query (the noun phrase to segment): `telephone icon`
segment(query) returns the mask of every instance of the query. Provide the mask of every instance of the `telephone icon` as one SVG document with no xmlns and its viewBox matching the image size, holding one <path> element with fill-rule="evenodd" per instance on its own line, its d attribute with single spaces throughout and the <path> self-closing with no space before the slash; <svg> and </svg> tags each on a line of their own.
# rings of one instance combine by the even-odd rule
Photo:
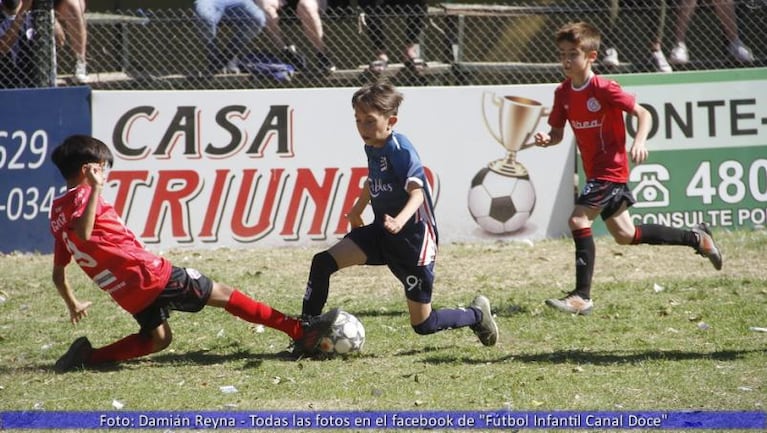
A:
<svg viewBox="0 0 767 433">
<path fill-rule="evenodd" d="M 633 206 L 637 208 L 660 207 L 669 206 L 669 192 L 662 182 L 670 180 L 670 174 L 665 166 L 658 164 L 648 164 L 635 167 L 631 170 L 629 181 L 639 183 L 632 189 L 632 193 L 638 202 Z"/>
</svg>

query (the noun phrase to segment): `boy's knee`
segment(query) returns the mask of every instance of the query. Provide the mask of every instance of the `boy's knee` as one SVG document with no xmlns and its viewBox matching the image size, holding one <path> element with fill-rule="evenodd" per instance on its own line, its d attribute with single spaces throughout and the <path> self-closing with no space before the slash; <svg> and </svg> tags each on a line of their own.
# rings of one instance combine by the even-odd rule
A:
<svg viewBox="0 0 767 433">
<path fill-rule="evenodd" d="M 338 267 L 336 262 L 332 255 L 328 251 L 324 251 L 319 253 L 315 254 L 312 260 L 311 269 L 314 271 L 320 271 L 329 274 L 331 274 L 338 270 Z"/>
<path fill-rule="evenodd" d="M 436 312 L 432 311 L 428 318 L 419 324 L 415 325 L 411 325 L 413 329 L 417 334 L 422 335 L 427 335 L 435 333 L 439 330 L 437 323 L 437 317 Z"/>
<path fill-rule="evenodd" d="M 156 330 L 150 336 L 152 343 L 153 352 L 157 352 L 161 351 L 171 345 L 172 339 L 172 333 L 169 328 L 161 327 Z"/>
</svg>

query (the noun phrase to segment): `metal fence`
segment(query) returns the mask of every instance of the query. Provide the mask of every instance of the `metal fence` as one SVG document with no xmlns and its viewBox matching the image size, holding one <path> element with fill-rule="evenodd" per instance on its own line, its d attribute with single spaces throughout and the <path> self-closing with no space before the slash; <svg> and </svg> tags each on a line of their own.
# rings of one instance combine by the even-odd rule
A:
<svg viewBox="0 0 767 433">
<path fill-rule="evenodd" d="M 701 1 L 694 10 L 681 9 L 680 1 L 608 0 L 583 2 L 567 1 L 509 2 L 502 4 L 478 4 L 434 3 L 425 8 L 363 10 L 356 7 L 331 7 L 321 10 L 322 39 L 328 60 L 321 59 L 295 12 L 286 7 L 281 10 L 279 24 L 285 44 L 295 45 L 297 55 L 288 56 L 266 29 L 247 42 L 238 40 L 249 29 L 259 28 L 244 16 L 225 19 L 218 25 L 215 42 L 222 55 L 213 57 L 205 35 L 205 25 L 190 2 L 190 9 L 149 9 L 87 14 L 88 86 L 104 89 L 218 89 L 356 86 L 381 72 L 399 85 L 468 85 L 555 82 L 562 78 L 552 34 L 565 22 L 585 20 L 600 28 L 604 39 L 597 68 L 598 73 L 629 73 L 654 71 L 659 68 L 657 52 L 653 52 L 653 43 L 657 43 L 673 71 L 763 67 L 767 58 L 767 0 L 726 1 L 722 0 Z M 377 20 L 387 32 L 386 48 L 390 60 L 385 69 L 374 73 L 368 66 L 375 56 L 370 38 L 371 20 Z M 421 14 L 424 23 L 417 39 L 420 57 L 425 61 L 425 68 L 403 61 L 409 18 Z M 58 86 L 73 85 L 74 55 L 66 46 L 57 46 L 55 77 Z M 281 71 L 268 65 L 273 59 L 294 64 L 294 71 Z M 688 59 L 683 58 L 676 43 L 684 38 Z M 684 17 L 691 16 L 685 27 Z"/>
</svg>

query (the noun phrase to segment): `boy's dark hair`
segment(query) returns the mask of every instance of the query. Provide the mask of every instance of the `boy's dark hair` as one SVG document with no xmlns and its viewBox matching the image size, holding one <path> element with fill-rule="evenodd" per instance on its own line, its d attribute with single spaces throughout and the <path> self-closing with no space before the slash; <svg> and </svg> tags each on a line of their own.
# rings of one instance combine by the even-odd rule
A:
<svg viewBox="0 0 767 433">
<path fill-rule="evenodd" d="M 566 24 L 558 30 L 555 36 L 555 42 L 558 44 L 564 41 L 573 43 L 585 52 L 594 51 L 598 51 L 601 43 L 601 35 L 598 29 L 594 26 L 588 23 L 582 22 L 574 22 Z"/>
<path fill-rule="evenodd" d="M 386 81 L 377 81 L 365 85 L 354 93 L 351 103 L 353 108 L 364 107 L 370 110 L 374 110 L 386 115 L 397 115 L 399 106 L 404 97 L 392 84 Z"/>
<path fill-rule="evenodd" d="M 101 141 L 91 136 L 85 135 L 71 135 L 64 140 L 60 145 L 55 148 L 51 156 L 51 160 L 57 167 L 64 178 L 68 180 L 73 177 L 79 174 L 82 165 L 90 163 L 104 163 L 110 168 L 113 164 L 113 156 L 109 148 Z"/>
</svg>

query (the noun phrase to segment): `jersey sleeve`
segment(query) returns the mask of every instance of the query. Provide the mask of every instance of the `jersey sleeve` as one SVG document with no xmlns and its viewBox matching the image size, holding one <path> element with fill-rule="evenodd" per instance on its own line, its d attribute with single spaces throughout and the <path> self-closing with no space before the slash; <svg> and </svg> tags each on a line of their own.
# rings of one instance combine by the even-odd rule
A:
<svg viewBox="0 0 767 433">
<path fill-rule="evenodd" d="M 633 110 L 636 103 L 636 98 L 633 94 L 626 92 L 615 80 L 607 80 L 604 86 L 599 86 L 600 100 L 609 101 L 610 104 L 625 112 L 630 112 Z"/>
<path fill-rule="evenodd" d="M 564 97 L 565 89 L 563 85 L 561 85 L 554 91 L 554 102 L 548 120 L 549 125 L 554 128 L 564 128 L 567 121 L 567 113 L 564 104 Z"/>
</svg>

